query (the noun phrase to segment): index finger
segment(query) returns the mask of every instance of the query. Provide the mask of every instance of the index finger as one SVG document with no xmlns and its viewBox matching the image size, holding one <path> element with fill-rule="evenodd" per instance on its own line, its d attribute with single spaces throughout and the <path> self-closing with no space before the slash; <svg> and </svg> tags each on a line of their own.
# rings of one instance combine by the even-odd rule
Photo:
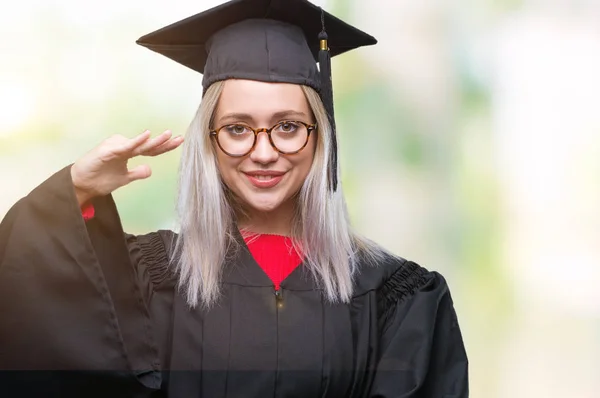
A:
<svg viewBox="0 0 600 398">
<path fill-rule="evenodd" d="M 172 132 L 169 130 L 167 130 L 155 137 L 146 141 L 142 144 L 135 148 L 132 152 L 133 156 L 137 156 L 153 149 L 161 145 L 170 139 Z"/>
<path fill-rule="evenodd" d="M 119 148 L 114 151 L 117 154 L 123 154 L 131 152 L 139 146 L 148 140 L 150 136 L 150 130 L 146 130 L 134 138 L 129 140 L 123 145 Z"/>
</svg>

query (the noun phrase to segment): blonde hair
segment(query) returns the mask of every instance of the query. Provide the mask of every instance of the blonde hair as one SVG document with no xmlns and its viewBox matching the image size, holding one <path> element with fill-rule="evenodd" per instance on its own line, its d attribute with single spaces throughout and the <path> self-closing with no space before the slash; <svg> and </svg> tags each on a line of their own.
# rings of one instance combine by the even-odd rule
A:
<svg viewBox="0 0 600 398">
<path fill-rule="evenodd" d="M 219 297 L 222 271 L 226 255 L 236 241 L 234 237 L 239 206 L 235 203 L 219 175 L 215 150 L 208 133 L 224 82 L 217 82 L 209 87 L 189 128 L 183 148 L 179 173 L 178 209 L 180 232 L 176 240 L 174 261 L 179 279 L 179 288 L 184 292 L 188 304 L 193 307 L 199 304 L 208 307 L 216 303 Z M 318 126 L 317 140 L 313 162 L 307 177 L 297 197 L 296 210 L 292 224 L 292 239 L 295 249 L 304 256 L 304 263 L 331 302 L 349 302 L 353 292 L 353 280 L 359 261 L 378 262 L 386 253 L 377 245 L 352 230 L 341 186 L 333 193 L 328 187 L 329 154 L 332 150 L 332 131 L 325 109 L 319 96 L 315 90 L 306 86 L 301 86 L 313 112 Z"/>
</svg>

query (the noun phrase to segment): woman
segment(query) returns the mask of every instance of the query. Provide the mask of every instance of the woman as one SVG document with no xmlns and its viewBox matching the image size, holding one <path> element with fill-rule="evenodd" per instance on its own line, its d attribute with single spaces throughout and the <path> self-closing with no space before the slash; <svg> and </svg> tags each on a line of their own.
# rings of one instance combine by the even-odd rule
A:
<svg viewBox="0 0 600 398">
<path fill-rule="evenodd" d="M 184 140 L 167 132 L 151 139 L 148 131 L 132 139 L 115 135 L 42 184 L 13 207 L 0 226 L 0 365 L 3 389 L 16 396 L 321 397 L 464 397 L 468 395 L 466 355 L 449 290 L 442 276 L 391 254 L 351 230 L 338 177 L 337 153 L 327 57 L 375 40 L 304 1 L 235 0 L 145 36 L 139 42 L 203 73 L 204 97 L 183 145 L 179 192 L 180 232 L 160 231 L 140 236 L 124 235 L 110 192 L 151 174 L 147 165 L 128 170 L 126 161 L 138 155 L 156 156 L 179 147 Z M 327 26 L 331 49 L 323 41 L 319 52 L 308 42 Z M 316 69 L 315 54 L 320 58 L 321 70 Z"/>
</svg>

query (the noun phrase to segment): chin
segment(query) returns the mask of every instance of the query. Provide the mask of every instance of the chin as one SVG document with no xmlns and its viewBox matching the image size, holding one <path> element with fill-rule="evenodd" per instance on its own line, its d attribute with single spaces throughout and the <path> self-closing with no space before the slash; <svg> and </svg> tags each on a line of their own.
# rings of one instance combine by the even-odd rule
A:
<svg viewBox="0 0 600 398">
<path fill-rule="evenodd" d="M 242 195 L 242 200 L 248 207 L 254 211 L 262 213 L 268 213 L 273 212 L 284 207 L 287 201 L 286 189 L 276 189 L 269 192 L 265 191 L 259 192 L 252 190 L 248 190 Z"/>
<path fill-rule="evenodd" d="M 277 198 L 270 199 L 262 198 L 248 198 L 247 203 L 252 209 L 258 212 L 264 213 L 268 213 L 272 212 L 277 209 L 282 205 L 282 201 Z"/>
</svg>

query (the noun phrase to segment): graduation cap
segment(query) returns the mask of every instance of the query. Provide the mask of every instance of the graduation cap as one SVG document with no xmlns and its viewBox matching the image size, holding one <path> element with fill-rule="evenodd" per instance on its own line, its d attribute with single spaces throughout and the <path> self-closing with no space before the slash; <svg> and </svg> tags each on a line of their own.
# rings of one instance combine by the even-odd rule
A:
<svg viewBox="0 0 600 398">
<path fill-rule="evenodd" d="M 330 58 L 361 46 L 376 44 L 376 39 L 330 14 L 306 0 L 233 0 L 165 27 L 141 37 L 137 43 L 203 74 L 203 93 L 214 82 L 233 78 L 306 85 L 315 89 L 319 94 L 327 111 L 333 131 L 333 148 L 331 152 L 330 187 L 334 192 L 337 188 L 337 144 L 335 128 Z"/>
</svg>

